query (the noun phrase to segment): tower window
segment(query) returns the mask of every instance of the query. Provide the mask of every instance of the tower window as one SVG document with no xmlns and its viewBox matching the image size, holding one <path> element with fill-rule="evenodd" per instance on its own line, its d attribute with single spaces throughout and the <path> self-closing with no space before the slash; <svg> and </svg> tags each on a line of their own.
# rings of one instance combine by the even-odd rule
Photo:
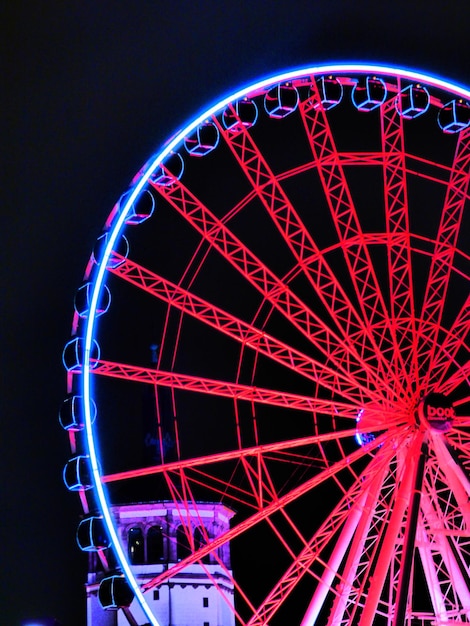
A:
<svg viewBox="0 0 470 626">
<path fill-rule="evenodd" d="M 164 559 L 164 553 L 163 530 L 161 526 L 152 526 L 147 533 L 147 563 L 158 563 Z"/>
<path fill-rule="evenodd" d="M 177 557 L 178 561 L 182 560 L 191 554 L 191 549 L 189 540 L 185 529 L 183 525 L 179 525 L 177 529 L 176 535 L 177 543 Z"/>
<path fill-rule="evenodd" d="M 209 606 L 209 598 L 207 597 L 203 597 L 203 607 L 206 608 Z"/>
<path fill-rule="evenodd" d="M 142 529 L 138 527 L 132 527 L 128 532 L 128 551 L 129 559 L 130 563 L 134 565 L 143 564 L 145 560 L 144 538 Z"/>
<path fill-rule="evenodd" d="M 194 542 L 195 550 L 201 549 L 203 547 L 207 544 L 207 532 L 205 528 L 197 527 L 194 532 Z M 210 554 L 206 554 L 202 559 L 202 563 L 210 563 Z"/>
<path fill-rule="evenodd" d="M 158 601 L 160 598 L 159 591 L 157 588 L 153 593 L 153 597 L 154 601 Z"/>
</svg>

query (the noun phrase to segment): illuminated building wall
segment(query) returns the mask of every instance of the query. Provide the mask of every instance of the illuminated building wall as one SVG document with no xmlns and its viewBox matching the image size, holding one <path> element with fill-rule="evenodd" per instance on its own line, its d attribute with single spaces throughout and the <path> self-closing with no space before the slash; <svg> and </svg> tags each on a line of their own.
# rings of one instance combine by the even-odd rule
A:
<svg viewBox="0 0 470 626">
<path fill-rule="evenodd" d="M 129 559 L 138 582 L 144 585 L 171 565 L 178 562 L 188 554 L 189 540 L 184 528 L 190 528 L 195 546 L 203 545 L 205 531 L 211 539 L 228 530 L 233 512 L 222 504 L 198 503 L 197 511 L 186 506 L 177 507 L 173 501 L 117 506 L 113 508 L 119 534 L 127 548 Z M 216 558 L 212 553 L 205 558 L 203 564 L 194 564 L 178 573 L 162 586 L 147 591 L 145 597 L 161 626 L 234 626 L 233 605 L 233 585 L 231 575 L 229 546 L 225 545 L 220 548 Z M 101 569 L 96 555 L 92 555 L 86 588 L 87 592 L 87 626 L 129 626 L 123 610 L 103 610 L 98 599 L 99 583 L 105 575 Z M 130 609 L 140 625 L 149 622 L 134 600 Z"/>
</svg>

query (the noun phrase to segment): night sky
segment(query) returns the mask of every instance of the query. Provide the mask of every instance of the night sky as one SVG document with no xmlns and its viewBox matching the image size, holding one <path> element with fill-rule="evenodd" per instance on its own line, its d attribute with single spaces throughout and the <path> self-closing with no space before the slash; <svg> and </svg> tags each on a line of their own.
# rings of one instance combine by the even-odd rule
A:
<svg viewBox="0 0 470 626">
<path fill-rule="evenodd" d="M 89 254 L 111 207 L 144 161 L 193 115 L 221 96 L 256 78 L 288 68 L 342 60 L 392 63 L 443 75 L 463 84 L 470 85 L 470 48 L 468 44 L 468 0 L 454 0 L 445 4 L 431 1 L 313 0 L 230 2 L 219 1 L 165 2 L 159 0 L 32 2 L 10 0 L 0 10 L 2 63 L 1 130 L 2 158 L 1 213 L 4 245 L 1 262 L 3 292 L 1 310 L 1 415 L 2 425 L 1 484 L 0 622 L 6 626 L 19 626 L 26 619 L 54 614 L 64 626 L 85 625 L 84 582 L 87 562 L 76 546 L 75 532 L 80 512 L 79 499 L 65 490 L 61 471 L 69 455 L 67 436 L 58 425 L 57 412 L 65 393 L 65 376 L 61 362 L 61 351 L 70 334 L 74 293 L 79 286 Z"/>
</svg>

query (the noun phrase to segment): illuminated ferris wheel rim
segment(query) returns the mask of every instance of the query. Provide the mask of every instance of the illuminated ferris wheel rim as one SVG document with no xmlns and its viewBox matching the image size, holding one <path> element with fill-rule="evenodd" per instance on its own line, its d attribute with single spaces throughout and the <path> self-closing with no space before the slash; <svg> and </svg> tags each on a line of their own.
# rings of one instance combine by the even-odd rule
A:
<svg viewBox="0 0 470 626">
<path fill-rule="evenodd" d="M 225 97 L 207 109 L 176 134 L 144 167 L 134 179 L 133 184 L 124 201 L 114 215 L 110 224 L 107 240 L 93 281 L 89 307 L 89 313 L 85 326 L 82 377 L 86 440 L 92 476 L 97 498 L 112 542 L 122 568 L 152 625 L 160 626 L 145 600 L 141 591 L 136 583 L 120 543 L 102 482 L 98 450 L 93 433 L 92 385 L 90 373 L 92 366 L 90 362 L 95 332 L 97 306 L 104 283 L 108 261 L 131 208 L 157 168 L 183 141 L 189 135 L 207 119 L 219 113 L 229 104 L 253 94 L 261 93 L 268 88 L 282 82 L 291 81 L 304 77 L 309 78 L 327 74 L 363 75 L 374 74 L 417 81 L 466 99 L 470 99 L 470 90 L 466 88 L 433 75 L 389 65 L 354 63 L 337 63 L 299 68 L 271 76 L 250 84 Z"/>
</svg>

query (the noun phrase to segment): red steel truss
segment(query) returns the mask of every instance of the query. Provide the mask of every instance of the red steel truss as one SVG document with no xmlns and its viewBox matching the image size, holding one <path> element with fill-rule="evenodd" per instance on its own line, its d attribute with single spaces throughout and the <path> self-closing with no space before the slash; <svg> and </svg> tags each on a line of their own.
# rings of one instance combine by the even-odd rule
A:
<svg viewBox="0 0 470 626">
<path fill-rule="evenodd" d="M 470 130 L 466 129 L 460 133 L 457 145 L 452 169 L 435 244 L 421 315 L 421 320 L 419 332 L 420 336 L 427 335 L 426 348 L 420 352 L 420 364 L 422 372 L 427 369 L 425 376 L 425 384 L 429 380 L 430 372 L 429 366 L 433 359 L 438 341 L 438 330 L 442 318 L 453 260 L 459 236 L 470 179 Z"/>
<path fill-rule="evenodd" d="M 356 362 L 354 354 L 350 355 L 350 346 L 343 340 L 297 297 L 293 292 L 234 235 L 224 223 L 220 220 L 188 189 L 175 177 L 172 185 L 164 186 L 152 183 L 154 187 L 217 251 L 239 271 L 246 280 L 258 289 L 263 298 L 277 309 L 297 328 L 308 338 L 311 343 L 323 353 L 345 378 L 349 379 L 356 388 L 364 377 L 364 388 L 373 388 L 376 381 L 370 380 L 371 371 L 362 361 Z M 343 355 L 351 356 L 345 369 L 344 360 L 337 356 L 339 352 Z"/>
<path fill-rule="evenodd" d="M 281 233 L 294 256 L 298 267 L 305 273 L 315 292 L 319 295 L 329 314 L 334 321 L 353 358 L 368 369 L 371 362 L 375 364 L 375 369 L 383 382 L 390 376 L 390 370 L 386 365 L 384 356 L 375 343 L 370 329 L 358 314 L 337 277 L 320 251 L 312 236 L 307 229 L 248 131 L 237 116 L 234 106 L 230 106 L 231 115 L 240 122 L 234 129 L 227 130 L 214 118 L 219 130 L 276 226 Z M 392 384 L 400 389 L 401 381 L 399 377 Z"/>
<path fill-rule="evenodd" d="M 110 271 L 171 304 L 184 312 L 196 317 L 206 324 L 210 325 L 240 342 L 297 371 L 302 371 L 303 375 L 307 376 L 333 392 L 340 392 L 341 396 L 350 398 L 361 406 L 362 400 L 360 393 L 362 388 L 346 374 L 341 374 L 319 362 L 307 356 L 260 330 L 196 296 L 128 259 L 124 263 Z M 377 394 L 363 386 L 365 397 L 378 398 Z"/>
<path fill-rule="evenodd" d="M 381 118 L 382 144 L 384 156 L 383 164 L 384 180 L 384 200 L 386 231 L 390 238 L 387 250 L 390 286 L 390 317 L 394 326 L 400 323 L 400 328 L 396 335 L 399 349 L 407 370 L 411 373 L 411 387 L 416 388 L 418 370 L 417 357 L 417 340 L 415 324 L 415 312 L 412 275 L 410 232 L 408 210 L 408 198 L 406 176 L 406 165 L 403 118 L 395 105 L 395 95 L 380 108 Z M 400 91 L 400 82 L 396 87 Z M 406 325 L 401 321 L 405 319 Z"/>
<path fill-rule="evenodd" d="M 94 363 L 93 374 L 99 374 L 119 379 L 139 382 L 218 396 L 298 410 L 318 413 L 346 419 L 356 420 L 358 413 L 357 404 L 348 404 L 340 401 L 324 400 L 310 396 L 305 396 L 252 386 L 193 376 L 118 363 L 98 361 Z M 381 407 L 373 407 L 369 406 L 367 411 L 374 414 L 382 427 L 384 419 L 391 414 Z"/>
<path fill-rule="evenodd" d="M 341 163 L 327 116 L 320 102 L 320 98 L 316 85 L 312 84 L 313 95 L 301 102 L 299 108 L 319 174 L 335 225 L 339 241 L 343 243 L 353 238 L 357 241 L 356 246 L 349 246 L 344 250 L 345 258 L 364 320 L 371 326 L 382 326 L 383 330 L 377 338 L 379 350 L 390 360 L 396 359 L 400 366 L 401 375 L 407 382 L 410 391 L 411 381 L 398 344 L 397 332 L 389 315 L 369 251 L 364 239 L 364 235 L 348 184 L 343 165 Z"/>
</svg>

